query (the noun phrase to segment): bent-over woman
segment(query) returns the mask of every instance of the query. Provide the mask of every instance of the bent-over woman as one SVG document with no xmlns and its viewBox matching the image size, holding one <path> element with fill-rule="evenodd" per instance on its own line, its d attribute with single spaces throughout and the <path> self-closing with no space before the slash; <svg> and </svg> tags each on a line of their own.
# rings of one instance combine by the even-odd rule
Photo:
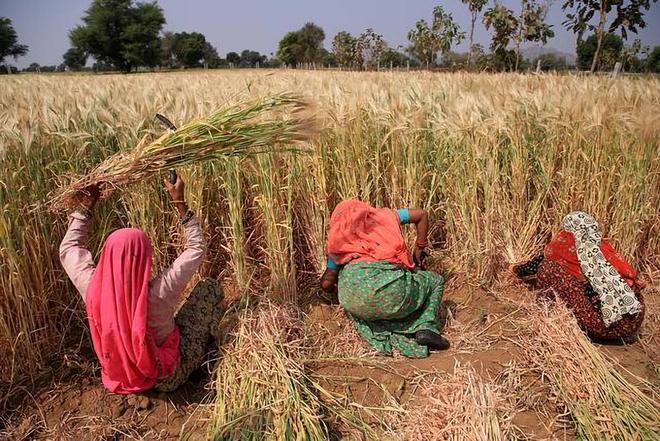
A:
<svg viewBox="0 0 660 441">
<path fill-rule="evenodd" d="M 634 268 L 606 241 L 602 239 L 598 224 L 592 216 L 583 212 L 577 211 L 569 214 L 562 220 L 562 229 L 546 247 L 543 254 L 530 261 L 514 267 L 517 276 L 523 279 L 534 279 L 537 288 L 554 292 L 563 300 L 576 317 L 579 325 L 591 338 L 603 340 L 630 340 L 635 338 L 641 326 L 644 316 L 644 303 L 641 291 L 643 287 Z"/>
<path fill-rule="evenodd" d="M 119 394 L 131 394 L 155 388 L 161 391 L 172 391 L 186 381 L 189 375 L 203 360 L 209 338 L 216 332 L 221 315 L 220 306 L 222 294 L 216 282 L 210 278 L 197 285 L 175 317 L 174 312 L 188 283 L 199 267 L 205 255 L 206 247 L 200 225 L 184 201 L 184 183 L 179 177 L 175 184 L 165 181 L 165 185 L 180 215 L 180 223 L 185 228 L 186 238 L 185 249 L 171 265 L 152 280 L 152 247 L 149 239 L 143 231 L 133 228 L 122 228 L 111 233 L 104 242 L 97 265 L 85 244 L 93 208 L 98 198 L 98 188 L 89 188 L 90 194 L 83 203 L 84 209 L 71 213 L 68 228 L 60 247 L 60 260 L 65 270 L 85 302 L 94 350 L 99 360 L 103 385 L 110 391 Z"/>
<path fill-rule="evenodd" d="M 339 301 L 355 324 L 358 333 L 379 351 L 390 355 L 394 347 L 404 356 L 417 358 L 429 356 L 429 349 L 441 350 L 449 347 L 449 342 L 438 333 L 437 315 L 443 292 L 443 278 L 439 275 L 419 268 L 423 265 L 424 249 L 428 243 L 428 216 L 425 210 L 375 208 L 364 202 L 356 200 L 347 200 L 338 204 L 331 216 L 327 241 L 327 268 L 321 279 L 321 288 L 328 293 L 337 290 Z M 414 223 L 417 229 L 416 245 L 412 257 L 406 245 L 399 225 Z"/>
</svg>

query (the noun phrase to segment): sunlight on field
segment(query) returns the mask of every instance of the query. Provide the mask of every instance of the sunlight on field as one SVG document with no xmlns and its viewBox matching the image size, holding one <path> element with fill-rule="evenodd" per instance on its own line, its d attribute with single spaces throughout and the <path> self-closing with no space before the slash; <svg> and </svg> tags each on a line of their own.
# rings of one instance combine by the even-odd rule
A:
<svg viewBox="0 0 660 441">
<path fill-rule="evenodd" d="M 605 78 L 543 75 L 479 74 L 301 72 L 242 71 L 123 75 L 11 76 L 0 80 L 0 357 L 5 360 L 0 371 L 0 396 L 8 385 L 39 374 L 49 362 L 78 342 L 85 324 L 82 304 L 59 266 L 58 246 L 66 227 L 66 218 L 48 213 L 44 208 L 48 195 L 67 174 L 84 172 L 112 153 L 133 147 L 147 132 L 162 133 L 153 115 L 159 111 L 178 124 L 246 98 L 282 92 L 297 92 L 315 107 L 322 129 L 321 137 L 300 154 L 273 154 L 201 164 L 179 170 L 186 183 L 191 207 L 199 214 L 211 248 L 200 275 L 230 279 L 238 292 L 257 292 L 301 304 L 315 294 L 308 288 L 323 268 L 325 224 L 334 205 L 344 197 L 359 197 L 378 205 L 397 207 L 419 206 L 431 210 L 433 255 L 446 272 L 460 272 L 479 285 L 490 286 L 515 262 L 538 252 L 565 213 L 578 208 L 595 214 L 622 253 L 642 270 L 657 270 L 660 265 L 660 81 L 654 78 L 612 80 Z M 113 229 L 126 224 L 143 227 L 154 243 L 154 268 L 172 258 L 180 241 L 173 214 L 158 180 L 138 183 L 100 206 L 93 225 L 92 250 L 97 251 L 103 237 Z"/>
</svg>

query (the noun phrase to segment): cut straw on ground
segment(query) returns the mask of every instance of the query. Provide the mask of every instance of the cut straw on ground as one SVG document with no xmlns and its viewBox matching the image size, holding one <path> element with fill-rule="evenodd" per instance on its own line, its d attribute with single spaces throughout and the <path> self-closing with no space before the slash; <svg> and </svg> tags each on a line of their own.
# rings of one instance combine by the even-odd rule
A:
<svg viewBox="0 0 660 441">
<path fill-rule="evenodd" d="M 420 377 L 417 396 L 407 407 L 407 412 L 401 419 L 391 425 L 396 429 L 389 434 L 394 439 L 409 441 L 439 441 L 450 440 L 491 441 L 512 439 L 516 431 L 511 421 L 515 412 L 515 406 L 504 394 L 501 387 L 494 383 L 482 380 L 470 365 L 462 365 L 457 362 L 453 374 L 439 373 Z"/>
<path fill-rule="evenodd" d="M 305 372 L 304 364 L 305 354 L 309 353 L 300 312 L 294 306 L 278 306 L 265 301 L 256 311 L 246 309 L 230 346 L 223 354 L 217 370 L 215 387 L 218 392 L 214 404 L 209 436 L 213 439 L 222 440 L 327 440 L 331 432 L 330 421 L 356 430 L 363 435 L 373 433 L 370 428 L 357 419 L 352 409 L 353 404 L 342 396 L 328 392 Z"/>
<path fill-rule="evenodd" d="M 560 301 L 551 305 L 547 304 L 542 306 L 530 305 L 528 312 L 535 319 L 528 322 L 532 333 L 522 342 L 528 350 L 528 361 L 536 370 L 549 380 L 554 391 L 571 413 L 578 438 L 588 440 L 660 440 L 660 403 L 652 386 L 636 376 L 635 381 L 649 393 L 645 393 L 627 379 L 634 375 L 628 372 L 624 375 L 622 366 L 605 356 L 580 330 L 572 313 Z"/>
<path fill-rule="evenodd" d="M 314 341 L 313 347 L 316 356 L 321 357 L 372 357 L 378 355 L 378 351 L 368 344 L 357 332 L 354 324 L 347 316 L 343 308 L 339 305 L 327 305 L 316 309 L 315 316 L 309 317 L 306 321 L 306 333 L 309 339 Z"/>
</svg>

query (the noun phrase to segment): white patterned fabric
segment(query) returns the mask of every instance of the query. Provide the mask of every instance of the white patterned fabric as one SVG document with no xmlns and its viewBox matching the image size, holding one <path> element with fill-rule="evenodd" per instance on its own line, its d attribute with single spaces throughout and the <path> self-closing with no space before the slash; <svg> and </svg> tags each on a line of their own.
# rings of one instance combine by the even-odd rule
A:
<svg viewBox="0 0 660 441">
<path fill-rule="evenodd" d="M 577 256 L 583 273 L 600 299 L 600 307 L 604 323 L 607 327 L 618 321 L 626 314 L 634 315 L 642 311 L 642 306 L 631 287 L 626 283 L 618 272 L 607 260 L 600 249 L 601 235 L 597 221 L 590 215 L 579 210 L 568 214 L 562 221 L 562 228 L 574 235 L 575 239 Z"/>
</svg>

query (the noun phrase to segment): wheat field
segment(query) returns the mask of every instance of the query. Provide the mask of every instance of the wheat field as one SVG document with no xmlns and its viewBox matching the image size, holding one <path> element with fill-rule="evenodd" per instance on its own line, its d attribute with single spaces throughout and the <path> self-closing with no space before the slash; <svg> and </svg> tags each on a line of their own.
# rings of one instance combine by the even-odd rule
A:
<svg viewBox="0 0 660 441">
<path fill-rule="evenodd" d="M 317 293 L 309 286 L 324 268 L 323 247 L 326 222 L 335 204 L 343 198 L 358 197 L 380 206 L 425 208 L 431 211 L 433 256 L 446 273 L 463 273 L 474 284 L 489 287 L 515 262 L 539 252 L 566 212 L 579 209 L 593 213 L 622 254 L 645 272 L 660 270 L 660 81 L 656 78 L 616 79 L 554 75 L 319 72 L 244 70 L 126 75 L 12 75 L 0 79 L 0 354 L 0 396 L 13 385 L 38 377 L 85 335 L 84 307 L 59 265 L 58 246 L 66 228 L 66 217 L 48 212 L 49 195 L 68 175 L 86 172 L 112 153 L 134 147 L 145 134 L 159 135 L 163 130 L 153 118 L 160 111 L 178 125 L 244 99 L 288 92 L 299 94 L 312 105 L 321 129 L 321 135 L 298 153 L 276 153 L 197 164 L 178 170 L 187 184 L 187 199 L 200 218 L 211 249 L 199 275 L 228 279 L 238 292 L 302 304 Z M 154 268 L 171 260 L 181 245 L 180 232 L 159 180 L 139 182 L 97 207 L 90 246 L 95 254 L 106 234 L 118 226 L 131 225 L 144 229 L 154 242 Z"/>
</svg>

